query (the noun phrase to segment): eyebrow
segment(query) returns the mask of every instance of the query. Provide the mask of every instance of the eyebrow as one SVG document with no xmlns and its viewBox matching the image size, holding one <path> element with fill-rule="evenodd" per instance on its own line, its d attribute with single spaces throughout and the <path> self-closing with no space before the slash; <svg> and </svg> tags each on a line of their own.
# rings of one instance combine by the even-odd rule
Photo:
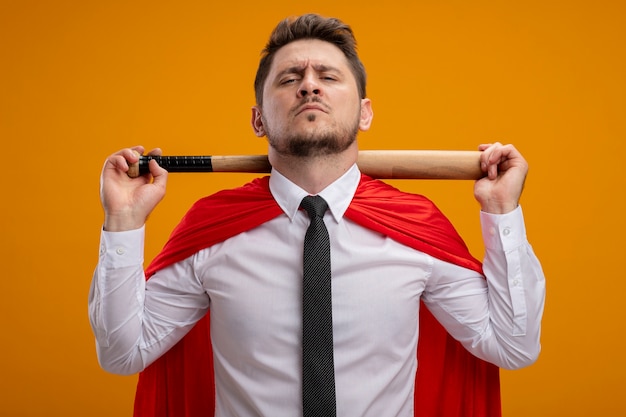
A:
<svg viewBox="0 0 626 417">
<path fill-rule="evenodd" d="M 301 74 L 308 65 L 298 65 L 296 66 L 292 66 L 285 69 L 279 72 L 276 77 L 278 79 L 285 75 L 290 74 Z M 311 64 L 312 68 L 317 72 L 336 72 L 341 74 L 343 73 L 339 68 L 322 64 Z"/>
</svg>

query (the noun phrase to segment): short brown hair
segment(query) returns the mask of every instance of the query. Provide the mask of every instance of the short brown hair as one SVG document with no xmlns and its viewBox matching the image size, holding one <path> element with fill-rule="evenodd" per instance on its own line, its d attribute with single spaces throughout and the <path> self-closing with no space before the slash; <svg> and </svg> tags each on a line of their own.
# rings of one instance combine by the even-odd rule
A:
<svg viewBox="0 0 626 417">
<path fill-rule="evenodd" d="M 299 17 L 285 19 L 278 24 L 271 34 L 268 42 L 262 52 L 255 79 L 254 86 L 257 104 L 262 105 L 264 85 L 273 61 L 273 57 L 280 48 L 293 41 L 305 39 L 316 39 L 328 42 L 338 47 L 345 55 L 350 65 L 353 74 L 356 80 L 360 98 L 366 98 L 366 74 L 365 69 L 357 54 L 356 47 L 356 40 L 350 26 L 335 18 L 326 18 L 316 14 L 306 14 Z"/>
</svg>

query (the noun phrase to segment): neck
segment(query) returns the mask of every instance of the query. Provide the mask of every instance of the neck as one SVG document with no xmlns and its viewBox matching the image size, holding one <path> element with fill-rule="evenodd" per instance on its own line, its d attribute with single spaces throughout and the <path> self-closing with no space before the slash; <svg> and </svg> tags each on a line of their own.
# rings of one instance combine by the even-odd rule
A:
<svg viewBox="0 0 626 417">
<path fill-rule="evenodd" d="M 357 161 L 358 153 L 358 149 L 356 140 L 349 148 L 342 152 L 337 154 L 323 155 L 307 157 L 299 157 L 281 154 L 277 153 L 272 147 L 269 148 L 268 155 L 269 161 L 273 168 L 279 172 L 291 181 L 312 195 L 317 194 L 333 182 L 342 176 Z"/>
</svg>

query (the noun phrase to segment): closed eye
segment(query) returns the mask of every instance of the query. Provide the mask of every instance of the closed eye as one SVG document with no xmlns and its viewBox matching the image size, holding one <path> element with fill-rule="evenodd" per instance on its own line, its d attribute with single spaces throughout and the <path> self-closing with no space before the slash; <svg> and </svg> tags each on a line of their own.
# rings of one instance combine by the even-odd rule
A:
<svg viewBox="0 0 626 417">
<path fill-rule="evenodd" d="M 288 78 L 281 80 L 280 80 L 279 84 L 282 85 L 288 85 L 294 83 L 298 81 L 298 78 L 294 77 L 290 78 Z"/>
</svg>

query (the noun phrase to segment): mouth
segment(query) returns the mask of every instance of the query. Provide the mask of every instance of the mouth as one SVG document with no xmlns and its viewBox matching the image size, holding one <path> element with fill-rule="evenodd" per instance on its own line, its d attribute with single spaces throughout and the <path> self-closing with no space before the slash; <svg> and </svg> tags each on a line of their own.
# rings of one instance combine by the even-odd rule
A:
<svg viewBox="0 0 626 417">
<path fill-rule="evenodd" d="M 299 114 L 307 112 L 316 111 L 325 112 L 325 110 L 319 107 L 313 106 L 304 106 L 296 113 Z"/>
<path fill-rule="evenodd" d="M 318 111 L 320 112 L 327 113 L 328 112 L 326 106 L 325 106 L 320 103 L 311 102 L 303 104 L 301 106 L 297 108 L 296 113 L 296 115 L 298 115 L 305 112 L 314 112 Z"/>
</svg>

